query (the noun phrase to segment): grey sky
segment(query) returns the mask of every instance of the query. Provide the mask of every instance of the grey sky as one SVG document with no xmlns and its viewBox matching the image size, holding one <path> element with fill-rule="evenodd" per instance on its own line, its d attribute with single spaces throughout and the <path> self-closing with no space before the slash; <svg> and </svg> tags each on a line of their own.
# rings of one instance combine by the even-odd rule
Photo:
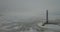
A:
<svg viewBox="0 0 60 32">
<path fill-rule="evenodd" d="M 52 18 L 54 16 L 55 19 L 57 14 L 58 18 L 57 16 L 58 19 L 60 15 L 60 0 L 0 0 L 0 14 L 6 15 L 10 15 L 17 16 L 15 15 L 19 16 L 23 15 L 24 16 L 38 16 L 36 15 L 41 16 L 41 14 L 45 15 L 45 10 L 48 9 L 49 11 L 49 17 Z"/>
</svg>

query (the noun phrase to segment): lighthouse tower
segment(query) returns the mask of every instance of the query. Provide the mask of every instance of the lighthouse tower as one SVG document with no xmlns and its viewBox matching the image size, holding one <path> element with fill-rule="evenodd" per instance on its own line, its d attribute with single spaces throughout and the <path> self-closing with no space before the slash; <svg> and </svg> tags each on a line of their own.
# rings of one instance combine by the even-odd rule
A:
<svg viewBox="0 0 60 32">
<path fill-rule="evenodd" d="M 41 26 L 45 26 L 43 25 L 48 24 L 48 10 L 46 10 L 46 22 Z"/>
</svg>

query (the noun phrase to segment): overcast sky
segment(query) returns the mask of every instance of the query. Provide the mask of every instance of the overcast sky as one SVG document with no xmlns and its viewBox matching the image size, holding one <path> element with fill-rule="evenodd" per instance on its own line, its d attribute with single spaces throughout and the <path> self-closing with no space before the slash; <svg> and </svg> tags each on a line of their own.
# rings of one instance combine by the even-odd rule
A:
<svg viewBox="0 0 60 32">
<path fill-rule="evenodd" d="M 41 16 L 42 17 L 42 14 L 45 15 L 46 9 L 50 10 L 49 11 L 49 18 L 53 18 L 51 17 L 55 18 L 59 18 L 60 14 L 60 0 L 0 0 L 0 14 L 7 15 L 8 15 L 12 16 L 10 15 L 15 16 Z M 43 16 L 44 17 L 46 16 Z"/>
</svg>

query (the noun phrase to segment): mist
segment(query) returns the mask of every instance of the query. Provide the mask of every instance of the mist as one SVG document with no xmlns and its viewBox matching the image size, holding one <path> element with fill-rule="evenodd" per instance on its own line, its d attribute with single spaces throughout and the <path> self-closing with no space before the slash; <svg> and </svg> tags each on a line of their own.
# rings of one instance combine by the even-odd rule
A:
<svg viewBox="0 0 60 32">
<path fill-rule="evenodd" d="M 1 27 L 0 28 L 4 26 L 5 28 L 5 24 L 7 26 L 11 25 L 9 26 L 14 26 L 14 24 L 18 23 L 18 24 L 22 23 L 23 25 L 22 21 L 23 22 L 26 24 L 31 24 L 31 26 L 34 26 L 30 23 L 37 23 L 40 22 L 38 23 L 43 22 L 43 24 L 46 20 L 45 21 L 46 17 L 46 10 L 48 10 L 48 16 L 49 14 L 48 19 L 49 17 L 49 23 L 56 23 L 54 24 L 58 23 L 57 24 L 59 23 L 60 24 L 59 20 L 60 22 L 60 0 L 0 0 L 0 25 Z M 9 23 L 11 24 L 8 24 Z"/>
<path fill-rule="evenodd" d="M 60 10 L 59 8 L 60 8 L 60 4 L 59 3 L 60 0 L 0 0 L 0 13 L 1 15 L 5 15 L 5 16 L 16 16 L 16 17 L 20 17 L 20 16 L 26 16 L 27 18 L 29 17 L 35 16 L 38 17 L 39 16 L 39 17 L 42 17 L 45 18 L 45 12 L 46 12 L 47 8 L 49 12 L 49 19 L 55 19 L 55 18 L 60 18 L 59 15 L 60 15 L 59 10 Z M 27 16 L 29 16 L 27 17 Z M 52 18 L 53 17 L 53 18 Z"/>
</svg>

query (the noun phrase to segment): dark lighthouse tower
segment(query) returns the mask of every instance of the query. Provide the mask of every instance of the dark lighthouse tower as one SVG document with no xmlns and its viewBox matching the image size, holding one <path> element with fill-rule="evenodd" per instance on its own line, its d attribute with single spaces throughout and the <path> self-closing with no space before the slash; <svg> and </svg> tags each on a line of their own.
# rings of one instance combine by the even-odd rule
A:
<svg viewBox="0 0 60 32">
<path fill-rule="evenodd" d="M 48 10 L 46 10 L 46 22 L 41 26 L 45 26 L 43 25 L 48 24 Z"/>
</svg>

